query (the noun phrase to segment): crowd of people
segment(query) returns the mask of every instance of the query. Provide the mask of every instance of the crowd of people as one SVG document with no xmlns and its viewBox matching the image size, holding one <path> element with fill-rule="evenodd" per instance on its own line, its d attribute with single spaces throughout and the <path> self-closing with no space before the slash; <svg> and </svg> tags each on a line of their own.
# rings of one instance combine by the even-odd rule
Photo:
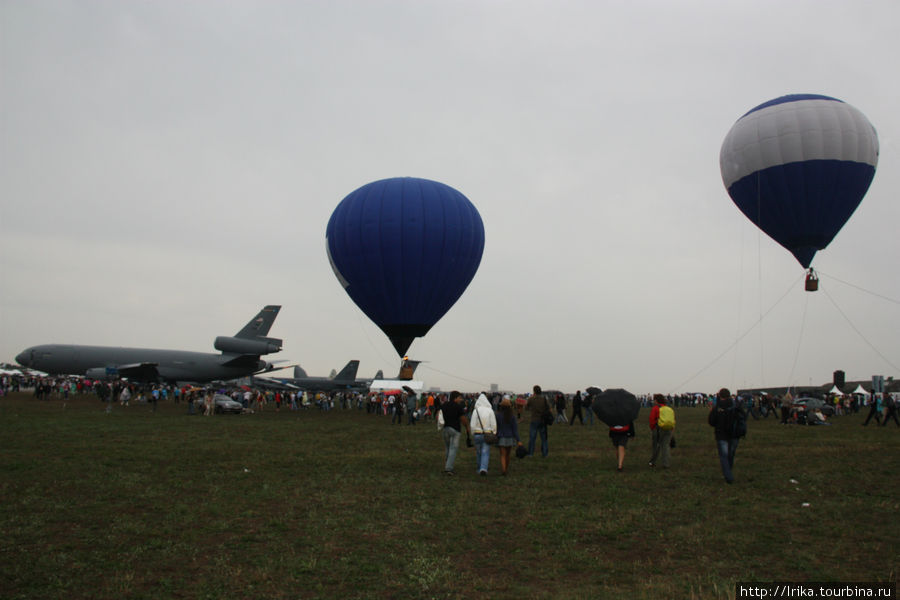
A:
<svg viewBox="0 0 900 600">
<path fill-rule="evenodd" d="M 186 413 L 211 415 L 217 412 L 216 397 L 226 396 L 244 411 L 353 410 L 390 418 L 391 425 L 436 422 L 445 446 L 444 473 L 453 476 L 460 440 L 475 448 L 477 473 L 487 476 L 492 445 L 499 448 L 501 475 L 508 474 L 513 452 L 520 458 L 533 457 L 539 440 L 541 458 L 549 455 L 548 426 L 555 424 L 594 426 L 593 394 L 577 392 L 570 396 L 558 391 L 546 392 L 536 385 L 530 394 L 474 394 L 429 392 L 421 395 L 409 388 L 376 392 L 339 391 L 328 394 L 293 390 L 262 389 L 245 386 L 223 388 L 130 383 L 124 380 L 92 381 L 83 378 L 4 375 L 0 378 L 0 394 L 31 389 L 38 400 L 64 399 L 94 393 L 110 412 L 115 402 L 125 408 L 135 402 L 152 405 L 154 412 L 159 402 L 187 403 Z M 728 484 L 734 481 L 733 466 L 739 439 L 745 435 L 747 419 L 780 418 L 781 424 L 828 425 L 830 417 L 869 410 L 864 426 L 873 421 L 885 427 L 891 420 L 900 428 L 900 399 L 894 394 L 872 394 L 868 399 L 855 396 L 833 396 L 808 406 L 788 393 L 781 396 L 749 395 L 734 397 L 725 387 L 716 394 L 646 395 L 635 398 L 642 407 L 650 407 L 648 424 L 653 445 L 648 467 L 670 468 L 671 448 L 675 447 L 675 407 L 707 407 L 723 477 Z M 608 425 L 618 471 L 623 472 L 628 441 L 636 435 L 634 422 Z M 519 423 L 528 416 L 528 444 L 520 438 Z"/>
<path fill-rule="evenodd" d="M 438 427 L 441 431 L 445 449 L 444 473 L 453 475 L 460 442 L 464 434 L 468 444 L 475 447 L 477 472 L 484 477 L 489 472 L 490 445 L 497 445 L 500 454 L 501 474 L 506 475 L 509 470 L 510 458 L 513 446 L 518 457 L 533 457 L 539 437 L 541 457 L 546 458 L 549 454 L 548 426 L 555 423 L 574 423 L 586 403 L 590 407 L 591 397 L 577 392 L 572 399 L 572 421 L 565 417 L 566 404 L 558 394 L 545 394 L 539 385 L 534 385 L 532 394 L 514 411 L 514 404 L 509 395 L 494 397 L 497 402 L 493 408 L 485 393 L 479 394 L 471 408 L 467 408 L 467 397 L 457 391 L 452 392 L 446 400 L 437 404 Z M 746 409 L 743 404 L 734 400 L 728 390 L 723 388 L 710 403 L 708 423 L 714 428 L 716 443 L 725 482 L 734 482 L 733 467 L 738 441 L 746 432 Z M 675 417 L 672 398 L 657 394 L 650 397 L 653 405 L 648 419 L 654 447 L 648 466 L 655 468 L 658 459 L 662 468 L 667 469 L 670 465 L 670 449 L 674 444 Z M 609 436 L 616 453 L 617 471 L 623 472 L 628 441 L 636 435 L 634 421 L 609 425 Z M 520 439 L 517 423 L 524 410 L 529 414 L 529 435 L 527 447 Z"/>
</svg>

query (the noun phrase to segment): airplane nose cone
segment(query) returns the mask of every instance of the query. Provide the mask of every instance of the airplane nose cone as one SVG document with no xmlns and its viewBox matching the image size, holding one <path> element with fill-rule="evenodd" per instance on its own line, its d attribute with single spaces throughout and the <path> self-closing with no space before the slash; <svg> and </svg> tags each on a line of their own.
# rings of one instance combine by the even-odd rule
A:
<svg viewBox="0 0 900 600">
<path fill-rule="evenodd" d="M 30 366 L 30 362 L 31 354 L 29 350 L 25 350 L 19 354 L 16 358 L 17 363 L 23 366 Z"/>
</svg>

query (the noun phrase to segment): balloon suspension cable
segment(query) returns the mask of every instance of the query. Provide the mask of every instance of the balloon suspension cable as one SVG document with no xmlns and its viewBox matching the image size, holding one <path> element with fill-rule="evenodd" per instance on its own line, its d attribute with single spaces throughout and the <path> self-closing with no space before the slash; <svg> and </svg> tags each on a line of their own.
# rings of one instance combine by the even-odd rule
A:
<svg viewBox="0 0 900 600">
<path fill-rule="evenodd" d="M 900 305 L 900 300 L 888 297 L 866 289 L 860 286 L 842 280 L 830 274 L 822 272 L 821 274 L 833 280 L 873 296 L 892 303 Z"/>
<path fill-rule="evenodd" d="M 805 325 L 809 300 L 809 296 L 805 296 L 805 297 L 799 335 L 795 352 L 794 359 L 788 379 L 789 387 L 793 382 L 794 376 L 799 357 L 804 335 Z"/>
<path fill-rule="evenodd" d="M 490 388 L 490 384 L 486 384 L 482 382 L 477 381 L 465 378 L 442 371 L 433 367 L 422 365 L 421 364 L 419 368 L 424 368 L 458 380 L 476 384 L 480 386 L 482 390 L 486 390 Z"/>
<path fill-rule="evenodd" d="M 847 322 L 850 326 L 869 347 L 884 360 L 884 362 L 896 371 L 900 371 L 899 367 L 893 363 L 870 342 L 849 319 L 844 311 L 837 304 L 830 294 L 825 289 L 825 294 L 841 315 Z"/>
<path fill-rule="evenodd" d="M 366 337 L 371 347 L 375 352 L 385 363 L 390 364 L 392 360 L 384 358 L 385 357 L 380 350 L 376 345 L 369 334 L 367 330 L 367 324 L 363 322 L 362 316 L 358 314 L 357 316 L 361 329 Z"/>
<path fill-rule="evenodd" d="M 788 295 L 795 285 L 797 280 L 792 280 L 789 286 L 778 300 L 768 308 L 765 312 L 760 315 L 759 319 L 746 330 L 731 344 L 727 347 L 711 361 L 705 366 L 689 378 L 674 388 L 668 391 L 669 394 L 673 394 L 682 389 L 688 384 L 710 368 L 729 352 L 737 346 L 739 342 L 758 326 L 762 323 L 763 319 L 777 307 Z"/>
</svg>

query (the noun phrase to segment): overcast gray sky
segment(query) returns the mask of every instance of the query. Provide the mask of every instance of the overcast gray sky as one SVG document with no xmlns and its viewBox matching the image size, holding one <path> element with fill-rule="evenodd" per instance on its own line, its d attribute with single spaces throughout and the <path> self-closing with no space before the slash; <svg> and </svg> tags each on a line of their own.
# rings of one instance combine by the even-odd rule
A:
<svg viewBox="0 0 900 600">
<path fill-rule="evenodd" d="M 394 372 L 399 362 L 389 341 L 348 298 L 328 265 L 324 234 L 329 215 L 344 196 L 365 183 L 386 177 L 415 176 L 442 181 L 464 193 L 480 211 L 487 236 L 480 270 L 461 299 L 410 351 L 426 384 L 472 391 L 496 382 L 502 389 L 624 387 L 638 393 L 826 383 L 839 368 L 851 379 L 900 374 L 900 203 L 900 110 L 900 4 L 896 0 L 844 1 L 324 1 L 318 2 L 0 1 L 0 361 L 10 361 L 28 345 L 63 342 L 211 351 L 215 335 L 232 335 L 266 303 L 284 305 L 270 335 L 285 338 L 281 355 L 319 376 L 357 357 L 361 376 Z M 823 290 L 804 293 L 802 269 L 792 255 L 756 229 L 734 206 L 722 184 L 718 161 L 721 142 L 735 121 L 758 103 L 789 93 L 817 93 L 838 97 L 862 111 L 878 130 L 882 153 L 872 186 L 850 222 L 815 260 Z"/>
</svg>

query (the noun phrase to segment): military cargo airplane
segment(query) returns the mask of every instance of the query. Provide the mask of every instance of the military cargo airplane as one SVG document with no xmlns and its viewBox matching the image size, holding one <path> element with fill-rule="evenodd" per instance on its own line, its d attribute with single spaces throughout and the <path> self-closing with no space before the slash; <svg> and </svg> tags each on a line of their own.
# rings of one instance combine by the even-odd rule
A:
<svg viewBox="0 0 900 600">
<path fill-rule="evenodd" d="M 365 391 L 368 387 L 369 380 L 357 380 L 356 376 L 359 365 L 359 360 L 351 360 L 333 377 L 308 376 L 305 370 L 298 365 L 294 366 L 294 372 L 292 378 L 277 377 L 255 378 L 254 382 L 258 382 L 262 379 L 273 380 L 279 383 L 296 389 L 319 392 L 342 391 Z"/>
<path fill-rule="evenodd" d="M 335 391 L 358 391 L 367 392 L 373 381 L 383 380 L 383 372 L 379 369 L 374 379 L 357 379 L 356 375 L 359 367 L 359 360 L 350 360 L 334 377 L 310 377 L 298 364 L 294 368 L 294 377 L 290 378 L 269 377 L 261 378 L 254 378 L 254 382 L 258 382 L 262 379 L 276 381 L 280 384 L 305 391 L 326 392 Z M 411 380 L 416 367 L 420 362 L 404 359 L 396 379 Z"/>
<path fill-rule="evenodd" d="M 39 345 L 24 350 L 15 358 L 20 365 L 52 374 L 79 375 L 94 379 L 105 379 L 123 377 L 133 381 L 202 382 L 232 379 L 273 369 L 272 364 L 259 359 L 261 355 L 277 352 L 282 349 L 282 339 L 266 337 L 280 309 L 281 305 L 270 305 L 265 307 L 233 337 L 219 335 L 213 344 L 220 354 L 161 349 L 151 349 L 55 344 Z"/>
</svg>

